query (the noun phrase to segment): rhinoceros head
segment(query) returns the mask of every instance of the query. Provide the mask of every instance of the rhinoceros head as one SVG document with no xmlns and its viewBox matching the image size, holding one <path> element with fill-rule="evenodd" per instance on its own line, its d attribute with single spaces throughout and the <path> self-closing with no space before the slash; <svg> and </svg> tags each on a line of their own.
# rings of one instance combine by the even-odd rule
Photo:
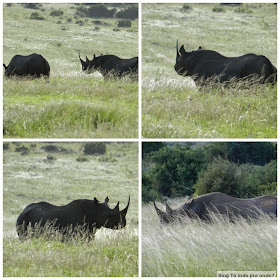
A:
<svg viewBox="0 0 280 280">
<path fill-rule="evenodd" d="M 130 195 L 129 198 L 127 205 L 124 209 L 120 211 L 119 208 L 119 201 L 116 206 L 112 209 L 108 206 L 109 199 L 107 196 L 104 202 L 105 203 L 100 203 L 95 197 L 93 201 L 99 209 L 98 217 L 99 215 L 98 221 L 99 219 L 98 224 L 107 228 L 113 229 L 117 229 L 122 228 L 126 226 L 126 215 L 130 202 Z"/>
<path fill-rule="evenodd" d="M 90 61 L 86 56 L 86 61 L 83 61 L 80 56 L 80 51 L 79 53 L 79 58 L 82 65 L 82 71 L 88 71 L 89 69 Z"/>
<path fill-rule="evenodd" d="M 162 211 L 156 206 L 155 199 L 154 200 L 154 206 L 157 213 L 160 218 L 160 222 L 163 223 L 168 223 L 176 221 L 181 221 L 187 217 L 194 218 L 196 215 L 193 210 L 194 199 L 191 199 L 184 203 L 183 206 L 173 210 L 166 202 L 166 212 Z"/>
</svg>

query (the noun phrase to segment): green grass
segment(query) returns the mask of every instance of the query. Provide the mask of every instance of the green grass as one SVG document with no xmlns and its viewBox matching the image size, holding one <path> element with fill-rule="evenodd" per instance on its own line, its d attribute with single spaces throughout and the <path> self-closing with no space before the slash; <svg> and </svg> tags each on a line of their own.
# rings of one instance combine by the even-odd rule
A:
<svg viewBox="0 0 280 280">
<path fill-rule="evenodd" d="M 217 271 L 277 271 L 277 228 L 276 221 L 267 217 L 263 217 L 258 221 L 252 221 L 249 223 L 243 220 L 233 223 L 229 223 L 225 221 L 217 221 L 211 224 L 207 224 L 194 221 L 190 221 L 185 224 L 160 225 L 159 219 L 152 204 L 143 205 L 142 212 L 142 276 L 147 277 L 213 277 L 217 276 Z M 166 208 L 160 206 L 161 210 Z"/>
<path fill-rule="evenodd" d="M 29 149 L 29 153 L 25 155 L 15 151 L 16 145 L 9 142 L 9 148 L 4 151 L 3 179 L 4 183 L 3 204 L 4 210 L 3 229 L 3 275 L 17 277 L 21 276 L 52 277 L 56 276 L 63 277 L 73 276 L 96 277 L 110 276 L 129 277 L 138 275 L 138 143 L 115 143 L 107 144 L 107 157 L 112 160 L 103 160 L 104 156 L 83 156 L 83 143 L 52 143 L 67 149 L 63 152 L 55 153 L 45 151 L 41 148 L 49 143 L 19 143 Z M 55 205 L 62 205 L 79 198 L 92 199 L 96 196 L 102 202 L 109 195 L 109 204 L 112 209 L 120 200 L 120 210 L 126 206 L 129 194 L 131 199 L 127 215 L 127 227 L 117 231 L 103 228 L 97 231 L 93 241 L 87 242 L 79 239 L 68 242 L 61 242 L 40 238 L 20 242 L 17 237 L 15 224 L 18 216 L 28 204 L 41 201 L 46 201 Z M 86 157 L 88 161 L 80 162 L 75 160 L 80 156 Z M 48 155 L 54 155 L 57 160 L 47 160 Z"/>
<path fill-rule="evenodd" d="M 186 51 L 196 50 L 200 46 L 217 51 L 226 56 L 237 56 L 252 52 L 267 56 L 275 66 L 276 64 L 276 6 L 272 4 L 249 4 L 244 7 L 253 11 L 253 13 L 236 13 L 234 7 L 224 7 L 225 13 L 216 13 L 211 10 L 217 4 L 192 4 L 190 9 L 184 9 L 182 4 L 143 4 L 142 9 L 142 50 L 143 54 L 142 73 L 142 135 L 146 138 L 276 138 L 277 132 L 277 86 L 263 86 L 241 87 L 238 83 L 231 88 L 196 88 L 191 78 L 179 76 L 174 69 L 176 54 L 176 40 L 179 39 L 179 46 L 184 43 Z M 182 29 L 182 25 L 188 27 Z"/>
<path fill-rule="evenodd" d="M 107 81 L 98 73 L 88 75 L 82 72 L 78 52 L 79 50 L 83 59 L 87 56 L 92 59 L 93 54 L 114 54 L 124 58 L 138 56 L 138 20 L 132 21 L 131 29 L 121 28 L 119 32 L 113 31 L 117 23 L 117 19 L 101 19 L 105 24 L 96 29 L 92 19 L 81 18 L 86 23 L 82 26 L 75 24 L 73 4 L 43 4 L 42 10 L 35 10 L 47 20 L 32 20 L 28 18 L 34 10 L 23 8 L 22 4 L 4 5 L 4 38 L 3 43 L 4 61 L 7 65 L 15 54 L 27 55 L 35 52 L 43 55 L 49 61 L 51 69 L 50 82 L 46 83 L 43 79 L 34 80 L 10 79 L 4 79 L 4 137 L 11 138 L 138 138 L 138 82 L 128 78 L 117 80 L 112 79 Z M 60 17 L 53 17 L 48 14 L 54 9 L 60 9 L 65 13 Z M 72 18 L 71 23 L 67 18 Z"/>
</svg>

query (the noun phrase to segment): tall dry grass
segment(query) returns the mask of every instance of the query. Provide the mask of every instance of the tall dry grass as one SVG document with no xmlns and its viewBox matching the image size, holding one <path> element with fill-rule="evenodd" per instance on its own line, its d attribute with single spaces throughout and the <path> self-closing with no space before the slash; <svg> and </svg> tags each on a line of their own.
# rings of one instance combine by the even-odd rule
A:
<svg viewBox="0 0 280 280">
<path fill-rule="evenodd" d="M 142 212 L 142 276 L 153 277 L 212 277 L 217 276 L 217 271 L 277 271 L 277 227 L 275 219 L 266 216 L 260 217 L 262 219 L 249 222 L 241 219 L 237 222 L 231 223 L 226 220 L 216 219 L 215 223 L 204 223 L 196 221 L 189 221 L 185 223 L 178 223 L 166 225 L 161 225 L 158 217 L 152 204 L 143 205 Z"/>
</svg>

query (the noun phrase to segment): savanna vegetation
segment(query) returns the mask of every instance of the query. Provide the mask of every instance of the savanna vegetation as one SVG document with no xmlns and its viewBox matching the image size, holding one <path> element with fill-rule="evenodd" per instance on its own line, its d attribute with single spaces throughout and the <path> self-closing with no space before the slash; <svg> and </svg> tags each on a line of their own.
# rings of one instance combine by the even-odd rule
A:
<svg viewBox="0 0 280 280">
<path fill-rule="evenodd" d="M 160 220 L 151 201 L 155 197 L 157 201 L 157 205 L 162 211 L 166 211 L 166 206 L 158 201 L 165 201 L 174 209 L 178 208 L 190 195 L 194 197 L 211 192 L 222 192 L 235 197 L 249 198 L 264 195 L 277 195 L 277 171 L 276 156 L 277 150 L 276 143 L 268 142 L 217 142 L 213 143 L 201 142 L 192 143 L 152 142 L 143 142 L 142 181 L 142 275 L 148 277 L 216 277 L 218 271 L 274 271 L 275 276 L 277 269 L 277 219 L 262 214 L 257 220 L 245 220 L 239 217 L 233 224 L 228 218 L 215 214 L 211 215 L 211 223 L 186 218 L 181 223 L 160 224 Z"/>
<path fill-rule="evenodd" d="M 43 55 L 48 61 L 51 67 L 50 82 L 46 83 L 44 79 L 31 80 L 14 78 L 10 79 L 4 79 L 4 110 L 3 125 L 5 138 L 138 138 L 138 82 L 128 77 L 118 80 L 113 79 L 105 80 L 98 72 L 91 74 L 83 73 L 78 55 L 79 51 L 84 61 L 86 56 L 91 60 L 94 54 L 113 54 L 123 58 L 138 56 L 138 21 L 134 14 L 139 8 L 134 4 L 104 4 L 100 5 L 92 4 L 45 4 L 28 3 L 24 4 L 4 4 L 3 15 L 3 41 L 4 63 L 8 64 L 14 55 L 18 54 L 25 55 L 36 53 Z M 130 22 L 124 25 L 118 23 L 126 20 Z M 110 11 L 110 16 L 105 15 L 106 11 Z"/>
<path fill-rule="evenodd" d="M 105 150 L 97 143 L 70 143 L 58 142 L 54 143 L 34 142 L 4 142 L 3 173 L 4 190 L 3 197 L 3 275 L 14 277 L 81 277 L 101 277 L 122 276 L 131 277 L 138 276 L 138 143 L 105 143 Z M 102 203 L 107 195 L 110 199 L 109 204 L 110 208 L 114 208 L 119 200 L 121 210 L 126 206 L 129 194 L 131 199 L 126 219 L 127 223 L 125 228 L 118 230 L 113 230 L 102 228 L 96 232 L 94 240 L 86 241 L 82 238 L 71 238 L 63 242 L 44 236 L 23 241 L 19 241 L 16 232 L 16 221 L 19 215 L 28 204 L 35 202 L 46 201 L 55 205 L 64 205 L 79 198 L 92 199 L 96 196 Z M 90 146 L 95 146 L 95 154 L 89 154 L 88 150 Z"/>
<path fill-rule="evenodd" d="M 261 217 L 258 221 L 253 221 L 249 222 L 241 219 L 235 223 L 231 223 L 218 217 L 216 218 L 214 223 L 204 223 L 196 221 L 186 221 L 186 223 L 165 225 L 161 225 L 153 205 L 150 203 L 144 205 L 142 211 L 142 276 L 147 277 L 216 277 L 218 271 L 237 271 L 246 273 L 248 271 L 273 271 L 275 278 L 277 269 L 277 227 L 276 220 L 266 216 Z M 178 200 L 171 200 L 170 203 L 174 208 L 174 204 L 178 204 Z M 160 209 L 166 208 L 158 202 Z"/>
<path fill-rule="evenodd" d="M 184 197 L 194 195 L 194 197 L 207 193 L 218 191 L 237 197 L 248 198 L 267 194 L 276 196 L 277 192 L 277 147 L 276 143 L 270 142 L 222 142 L 208 143 L 204 142 L 190 143 L 181 143 L 143 142 L 142 190 L 143 200 L 145 202 L 152 200 L 153 196 L 160 200 L 168 198 Z"/>
<path fill-rule="evenodd" d="M 184 44 L 186 51 L 197 50 L 199 46 L 216 51 L 225 56 L 238 56 L 248 53 L 254 53 L 266 56 L 277 67 L 277 6 L 272 3 L 243 4 L 239 6 L 231 5 L 207 4 L 144 4 L 142 6 L 142 52 L 143 56 L 142 69 L 142 135 L 146 138 L 276 138 L 277 118 L 277 86 L 263 85 L 247 85 L 242 82 L 232 83 L 231 87 L 217 86 L 210 84 L 205 87 L 197 88 L 190 77 L 181 77 L 174 70 L 176 55 L 176 40 L 179 39 L 179 47 Z"/>
</svg>

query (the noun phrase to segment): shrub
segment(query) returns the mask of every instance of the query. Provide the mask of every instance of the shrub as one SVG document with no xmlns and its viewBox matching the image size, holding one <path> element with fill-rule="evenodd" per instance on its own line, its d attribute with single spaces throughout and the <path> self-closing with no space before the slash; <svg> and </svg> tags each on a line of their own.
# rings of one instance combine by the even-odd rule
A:
<svg viewBox="0 0 280 280">
<path fill-rule="evenodd" d="M 122 19 L 124 20 L 119 20 L 118 23 L 118 27 L 131 27 L 132 23 L 131 24 L 131 20 L 127 19 Z"/>
<path fill-rule="evenodd" d="M 39 9 L 42 4 L 34 3 L 25 3 L 27 4 L 23 4 L 24 8 L 33 9 Z"/>
<path fill-rule="evenodd" d="M 225 9 L 221 7 L 215 7 L 211 9 L 213 10 L 211 11 L 216 12 L 225 12 Z"/>
<path fill-rule="evenodd" d="M 84 25 L 84 22 L 82 20 L 78 20 L 74 23 L 81 25 L 80 26 Z"/>
<path fill-rule="evenodd" d="M 93 143 L 89 143 L 85 144 L 83 153 L 87 155 L 100 154 L 105 154 L 106 152 L 106 145 L 104 143 L 98 142 L 91 142 Z"/>
<path fill-rule="evenodd" d="M 136 5 L 134 5 L 124 10 L 120 11 L 116 14 L 116 18 L 127 19 L 133 20 L 138 18 L 138 6 Z"/>
<path fill-rule="evenodd" d="M 57 16 L 62 16 L 64 12 L 60 10 L 53 10 L 52 12 L 51 10 L 50 16 L 54 16 L 52 17 Z"/>
<path fill-rule="evenodd" d="M 55 145 L 54 145 L 50 144 L 52 145 L 43 146 L 42 149 L 46 152 L 59 152 L 61 151 L 60 147 L 59 147 Z"/>
<path fill-rule="evenodd" d="M 205 171 L 200 173 L 197 183 L 195 185 L 196 195 L 200 195 L 211 192 L 222 192 L 229 195 L 237 197 L 247 197 L 258 196 L 269 193 L 272 194 L 276 192 L 277 172 L 277 168 L 276 159 L 263 166 L 248 164 L 244 164 L 240 165 L 221 158 L 216 158 L 210 163 Z"/>
<path fill-rule="evenodd" d="M 94 24 L 99 25 L 103 25 L 103 22 L 100 20 L 95 20 L 91 22 Z"/>
<path fill-rule="evenodd" d="M 68 22 L 72 22 L 72 18 L 68 18 L 67 21 Z"/>
<path fill-rule="evenodd" d="M 29 151 L 28 147 L 27 147 L 23 145 L 15 148 L 15 152 L 21 152 L 28 151 L 29 153 Z"/>
<path fill-rule="evenodd" d="M 183 9 L 185 10 L 189 10 L 193 8 L 191 6 L 187 4 L 183 4 Z"/>
<path fill-rule="evenodd" d="M 3 150 L 8 150 L 9 148 L 9 143 L 3 143 Z"/>
<path fill-rule="evenodd" d="M 86 162 L 90 160 L 86 157 L 81 157 L 80 155 L 77 159 L 76 157 L 76 161 L 81 162 Z"/>
<path fill-rule="evenodd" d="M 116 162 L 117 162 L 117 159 L 110 156 L 105 156 L 107 157 L 103 157 L 99 158 L 99 161 L 102 162 L 113 162 L 111 163 Z"/>
<path fill-rule="evenodd" d="M 33 12 L 30 16 L 29 18 L 33 20 L 45 20 L 45 18 L 41 16 L 38 12 Z"/>
<path fill-rule="evenodd" d="M 10 7 L 14 4 L 10 3 L 7 3 L 6 6 L 8 7 Z"/>
<path fill-rule="evenodd" d="M 47 155 L 47 160 L 56 160 L 56 157 L 51 155 Z"/>
<path fill-rule="evenodd" d="M 113 9 L 109 9 L 103 4 L 93 4 L 87 9 L 86 14 L 86 16 L 94 18 L 110 18 L 114 17 L 115 11 L 117 10 Z"/>
<path fill-rule="evenodd" d="M 237 13 L 244 13 L 249 14 L 253 13 L 253 11 L 247 8 L 241 7 L 239 7 L 235 9 L 234 12 Z"/>
</svg>

